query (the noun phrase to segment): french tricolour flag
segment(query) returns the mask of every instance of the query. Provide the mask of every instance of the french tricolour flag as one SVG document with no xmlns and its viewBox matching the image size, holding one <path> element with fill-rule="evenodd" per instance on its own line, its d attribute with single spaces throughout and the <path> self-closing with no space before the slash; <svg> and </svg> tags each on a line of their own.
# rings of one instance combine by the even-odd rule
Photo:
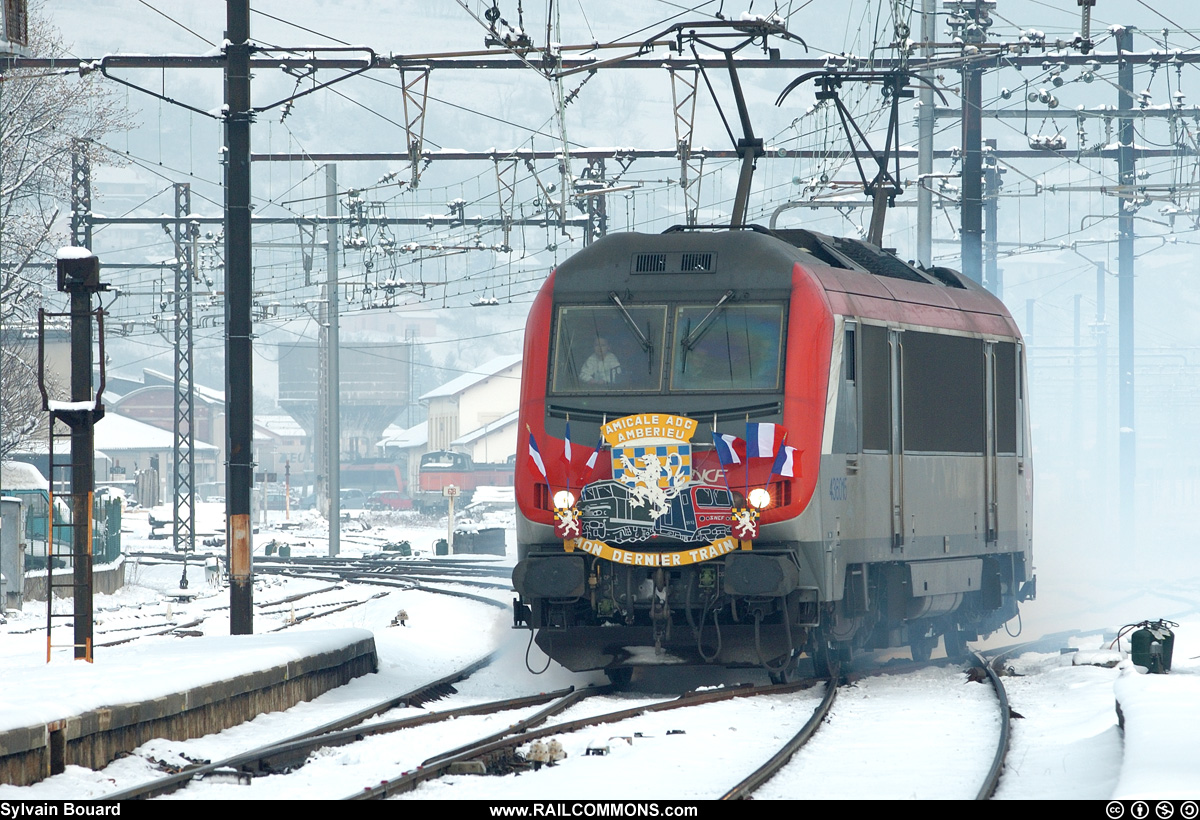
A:
<svg viewBox="0 0 1200 820">
<path fill-rule="evenodd" d="M 528 453 L 530 461 L 541 475 L 548 480 L 547 471 L 534 437 L 530 430 L 528 445 Z"/>
<path fill-rule="evenodd" d="M 714 430 L 713 435 L 714 444 L 719 460 L 723 467 L 732 464 L 738 464 L 742 463 L 739 452 L 746 453 L 746 443 L 735 436 L 724 434 L 717 434 Z"/>
<path fill-rule="evenodd" d="M 780 449 L 772 467 L 772 475 L 779 475 L 787 477 L 794 477 L 795 461 L 796 448 L 785 445 Z"/>
<path fill-rule="evenodd" d="M 604 439 L 602 436 L 598 441 L 595 449 L 586 462 L 586 466 L 589 471 L 594 470 L 604 443 Z"/>
<path fill-rule="evenodd" d="M 780 425 L 768 423 L 746 423 L 747 456 L 753 458 L 774 458 L 786 439 L 787 431 Z"/>
<path fill-rule="evenodd" d="M 563 455 L 563 461 L 570 467 L 572 460 L 572 450 L 570 433 L 569 418 L 566 423 L 565 437 Z"/>
</svg>

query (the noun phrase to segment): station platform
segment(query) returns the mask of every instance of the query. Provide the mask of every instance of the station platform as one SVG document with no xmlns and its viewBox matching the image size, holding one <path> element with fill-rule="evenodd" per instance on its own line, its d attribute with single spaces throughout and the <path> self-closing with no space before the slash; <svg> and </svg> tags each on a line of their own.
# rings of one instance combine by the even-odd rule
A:
<svg viewBox="0 0 1200 820">
<path fill-rule="evenodd" d="M 287 709 L 379 668 L 373 633 L 363 629 L 340 629 L 297 633 L 162 639 L 151 647 L 112 647 L 90 663 L 54 656 L 51 662 L 6 669 L 0 689 L 0 783 L 30 785 L 73 764 L 96 769 L 154 737 L 182 740 L 220 731 L 265 713 Z"/>
</svg>

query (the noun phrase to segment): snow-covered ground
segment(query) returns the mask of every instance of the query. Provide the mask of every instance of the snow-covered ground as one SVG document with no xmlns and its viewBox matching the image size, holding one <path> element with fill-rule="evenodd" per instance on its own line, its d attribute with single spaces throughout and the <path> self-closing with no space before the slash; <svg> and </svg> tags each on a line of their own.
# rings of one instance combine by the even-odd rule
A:
<svg viewBox="0 0 1200 820">
<path fill-rule="evenodd" d="M 355 587 L 332 590 L 329 582 L 259 576 L 256 603 L 278 602 L 297 593 L 326 589 L 292 604 L 281 603 L 255 615 L 255 636 L 228 636 L 228 590 L 208 586 L 201 566 L 188 571 L 193 601 L 177 600 L 180 565 L 140 562 L 129 567 L 130 584 L 116 594 L 96 596 L 97 643 L 135 633 L 106 631 L 144 624 L 193 623 L 205 638 L 154 637 L 119 646 L 97 646 L 94 665 L 75 662 L 64 649 L 45 664 L 44 607 L 33 603 L 0 626 L 0 662 L 5 673 L 0 728 L 52 719 L 54 712 L 151 697 L 308 652 L 358 632 L 331 634 L 329 630 L 370 630 L 375 636 L 381 670 L 307 703 L 220 733 L 184 742 L 158 740 L 96 773 L 76 766 L 33 787 L 0 786 L 0 799 L 98 798 L 148 779 L 158 762 L 181 764 L 188 758 L 219 759 L 384 699 L 451 671 L 496 646 L 502 651 L 496 664 L 457 688 L 456 705 L 604 680 L 600 674 L 572 674 L 553 664 L 540 678 L 530 673 L 546 663 L 525 632 L 511 630 L 510 592 L 485 593 L 506 607 L 404 590 Z M 1086 663 L 1115 657 L 1101 637 L 1075 639 L 1075 654 L 1023 655 L 1005 680 L 1014 712 L 1012 746 L 998 799 L 1091 799 L 1200 796 L 1200 618 L 1182 581 L 1134 591 L 1126 580 L 1078 594 L 1080 602 L 1121 599 L 1139 608 L 1127 620 L 1164 617 L 1179 620 L 1171 675 L 1144 675 L 1126 659 L 1113 669 Z M 758 798 L 969 798 L 992 753 L 995 723 L 970 717 L 992 709 L 990 690 L 951 672 L 931 669 L 916 676 L 867 678 L 842 693 L 832 718 Z M 786 698 L 713 704 L 682 727 L 670 711 L 563 738 L 569 757 L 552 769 L 529 775 L 447 777 L 418 787 L 406 799 L 713 798 L 740 779 L 803 723 L 821 693 L 812 691 Z M 492 719 L 465 720 L 320 753 L 297 776 L 257 778 L 252 785 L 197 784 L 178 797 L 284 799 L 339 797 L 413 767 L 435 750 L 487 734 L 526 715 L 511 713 Z M 445 523 L 413 521 L 397 513 L 348 522 L 341 542 L 344 556 L 375 551 L 379 542 L 402 539 L 429 553 Z M 272 538 L 292 544 L 294 554 L 324 555 L 325 521 L 304 513 L 287 532 L 276 527 L 283 513 L 272 513 L 272 528 L 254 537 L 259 553 Z M 130 547 L 163 548 L 167 542 L 140 540 L 149 532 L 142 512 L 129 514 Z M 634 678 L 635 696 L 653 700 L 667 672 L 648 670 Z M 591 699 L 576 707 L 568 718 L 626 707 L 628 700 Z M 365 603 L 309 622 L 302 615 L 353 595 Z M 1080 605 L 1076 628 L 1121 627 Z M 695 683 L 744 681 L 752 672 L 696 673 Z M 584 754 L 600 734 L 620 738 L 603 758 Z M 512 565 L 511 514 L 486 521 L 509 529 L 510 555 L 477 560 Z M 197 531 L 216 527 L 222 508 L 203 505 Z M 1024 638 L 1039 634 L 1036 604 L 1026 613 Z M 400 608 L 409 614 L 406 627 L 389 626 Z M 1116 697 L 1127 720 L 1124 734 L 1117 727 Z M 859 778 L 862 771 L 889 771 L 886 777 Z"/>
</svg>

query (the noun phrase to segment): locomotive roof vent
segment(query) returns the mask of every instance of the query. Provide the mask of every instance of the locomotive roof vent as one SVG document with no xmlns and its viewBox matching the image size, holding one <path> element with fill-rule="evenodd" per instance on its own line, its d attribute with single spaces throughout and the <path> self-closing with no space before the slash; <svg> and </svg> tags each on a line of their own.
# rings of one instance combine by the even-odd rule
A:
<svg viewBox="0 0 1200 820">
<path fill-rule="evenodd" d="M 635 274 L 711 273 L 715 271 L 716 255 L 710 252 L 675 252 L 671 253 L 654 252 L 634 254 L 631 272 Z"/>
</svg>

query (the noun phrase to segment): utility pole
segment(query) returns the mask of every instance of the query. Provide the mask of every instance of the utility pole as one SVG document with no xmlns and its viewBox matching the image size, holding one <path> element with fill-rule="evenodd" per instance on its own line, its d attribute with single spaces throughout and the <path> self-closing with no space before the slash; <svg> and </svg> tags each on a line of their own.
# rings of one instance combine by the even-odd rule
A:
<svg viewBox="0 0 1200 820">
<path fill-rule="evenodd" d="M 932 265 L 932 191 L 928 188 L 933 170 L 933 140 L 935 117 L 933 82 L 933 72 L 924 72 L 926 82 L 920 83 L 918 122 L 918 175 L 917 198 L 917 261 L 927 268 Z M 924 55 L 927 60 L 932 59 L 935 51 L 932 44 L 936 41 L 936 17 L 934 11 L 935 0 L 921 0 L 921 39 L 925 44 Z"/>
<path fill-rule="evenodd" d="M 985 246 L 984 259 L 985 263 L 983 283 L 986 288 L 999 298 L 1003 298 L 1001 272 L 998 266 L 998 205 L 1001 170 L 998 166 L 995 155 L 996 139 L 984 140 L 983 162 L 984 166 L 984 196 L 983 200 L 984 218 L 984 232 L 983 239 Z"/>
<path fill-rule="evenodd" d="M 1107 468 L 1108 464 L 1107 446 L 1108 442 L 1107 353 L 1108 348 L 1105 297 L 1105 266 L 1103 262 L 1096 262 L 1096 316 L 1094 328 L 1096 355 L 1096 465 L 1096 482 L 1095 489 L 1097 510 L 1106 512 L 1108 508 L 1107 502 L 1108 490 Z"/>
<path fill-rule="evenodd" d="M 981 90 L 983 69 L 978 63 L 968 60 L 962 67 L 962 99 L 961 234 L 960 238 L 963 274 L 975 282 L 983 282 L 982 259 L 982 99 Z M 989 10 L 995 6 L 994 0 L 973 0 L 969 8 L 963 3 L 964 10 L 973 17 L 962 29 L 962 40 L 967 47 L 976 47 L 986 42 L 986 29 L 990 25 Z"/>
<path fill-rule="evenodd" d="M 250 90 L 250 0 L 227 0 L 225 83 L 226 117 L 225 121 L 226 301 L 226 373 L 227 435 L 226 498 L 228 553 L 230 580 L 230 630 L 233 635 L 253 634 L 253 598 L 251 500 L 253 479 L 252 306 L 253 295 L 250 146 L 251 107 Z"/>
<path fill-rule="evenodd" d="M 1080 421 L 1082 417 L 1082 309 L 1081 304 L 1082 294 L 1076 293 L 1073 298 L 1073 338 L 1072 359 L 1073 373 L 1072 386 L 1072 418 L 1077 421 L 1072 427 L 1072 451 L 1081 456 L 1083 451 L 1082 442 L 1082 425 Z"/>
<path fill-rule="evenodd" d="M 329 497 L 328 513 L 329 557 L 337 557 L 340 552 L 340 396 L 338 256 L 340 238 L 337 219 L 338 214 L 336 165 L 326 164 L 326 209 L 330 220 L 326 227 L 327 249 L 327 324 L 325 337 L 327 349 L 325 360 L 327 364 L 325 418 L 326 422 L 327 460 L 326 466 Z"/>
<path fill-rule="evenodd" d="M 1120 548 L 1122 557 L 1132 558 L 1136 528 L 1135 509 L 1136 444 L 1134 409 L 1134 228 L 1136 173 L 1134 151 L 1134 126 L 1132 118 L 1122 117 L 1119 121 L 1118 159 L 1121 194 L 1118 199 L 1118 212 L 1119 388 L 1119 416 Z M 1133 106 L 1133 64 L 1121 58 L 1118 67 L 1118 111 L 1130 111 Z M 1126 26 L 1117 31 L 1116 41 L 1118 56 L 1133 49 L 1133 28 Z"/>
<path fill-rule="evenodd" d="M 92 505 L 94 494 L 94 424 L 105 416 L 99 393 L 92 390 L 92 294 L 109 289 L 100 280 L 98 259 L 87 249 L 73 250 L 71 255 L 60 254 L 58 261 L 58 290 L 70 294 L 71 386 L 71 403 L 67 408 L 51 409 L 50 423 L 52 436 L 57 419 L 63 421 L 70 429 L 70 498 L 68 522 L 72 537 L 74 658 L 91 662 L 93 645 Z M 48 662 L 51 633 L 49 626 L 56 586 L 51 579 L 47 587 L 48 610 L 47 657 Z M 53 524 L 47 540 L 48 571 L 53 573 Z M 54 493 L 55 461 L 52 445 L 51 452 L 51 492 Z"/>
</svg>

